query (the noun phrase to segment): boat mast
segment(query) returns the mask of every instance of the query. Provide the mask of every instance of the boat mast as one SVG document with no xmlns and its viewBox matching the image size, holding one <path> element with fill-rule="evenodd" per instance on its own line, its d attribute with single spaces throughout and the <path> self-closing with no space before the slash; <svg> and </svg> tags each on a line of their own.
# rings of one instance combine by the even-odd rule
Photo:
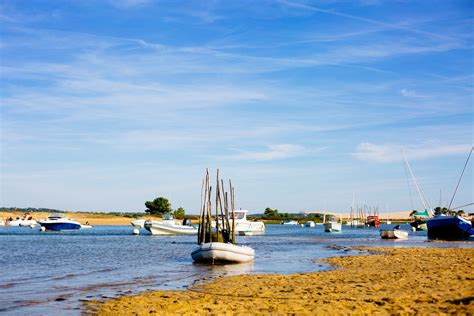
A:
<svg viewBox="0 0 474 316">
<path fill-rule="evenodd" d="M 458 188 L 464 173 L 470 158 L 473 151 L 474 147 L 471 147 L 471 150 L 466 161 L 460 177 L 457 184 L 454 192 L 452 198 L 448 207 L 448 210 L 450 210 L 450 208 L 457 192 Z"/>
<path fill-rule="evenodd" d="M 409 164 L 404 152 L 403 148 L 402 150 L 402 154 L 409 171 L 416 188 L 419 195 L 421 201 L 426 211 L 426 209 L 428 209 L 427 203 L 424 198 L 424 194 L 423 194 L 421 189 L 418 184 L 411 168 L 410 164 Z M 433 213 L 431 207 L 429 207 L 430 212 L 431 214 Z"/>
</svg>

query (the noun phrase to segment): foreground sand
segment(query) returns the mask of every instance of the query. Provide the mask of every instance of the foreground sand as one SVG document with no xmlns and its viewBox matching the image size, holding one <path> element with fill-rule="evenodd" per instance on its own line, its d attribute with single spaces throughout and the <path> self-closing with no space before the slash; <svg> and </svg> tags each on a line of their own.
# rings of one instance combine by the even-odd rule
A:
<svg viewBox="0 0 474 316">
<path fill-rule="evenodd" d="M 245 275 L 221 278 L 210 283 L 195 285 L 189 290 L 148 292 L 138 296 L 126 297 L 100 302 L 93 302 L 87 307 L 88 311 L 102 315 L 125 314 L 177 314 L 181 315 L 202 314 L 226 315 L 235 314 L 243 315 L 252 314 L 358 314 L 441 314 L 474 315 L 474 282 L 473 263 L 474 249 L 432 248 L 376 248 L 384 254 L 350 257 L 329 258 L 325 261 L 341 269 L 322 272 L 287 275 Z"/>
</svg>

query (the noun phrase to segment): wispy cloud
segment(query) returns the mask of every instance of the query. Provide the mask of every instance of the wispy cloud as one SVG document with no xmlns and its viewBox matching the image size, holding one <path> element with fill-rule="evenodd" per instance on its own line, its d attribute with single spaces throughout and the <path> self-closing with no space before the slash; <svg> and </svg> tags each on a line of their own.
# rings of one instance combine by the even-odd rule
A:
<svg viewBox="0 0 474 316">
<path fill-rule="evenodd" d="M 360 143 L 356 148 L 355 152 L 352 153 L 353 156 L 360 160 L 381 163 L 387 163 L 403 161 L 402 149 L 409 160 L 423 160 L 445 156 L 461 154 L 466 154 L 472 145 L 470 144 L 449 145 L 443 144 L 429 144 L 411 145 L 405 146 L 397 144 L 384 144 Z"/>
<path fill-rule="evenodd" d="M 245 151 L 235 155 L 229 156 L 230 159 L 245 160 L 267 161 L 274 160 L 279 160 L 297 157 L 305 154 L 308 152 L 303 146 L 291 144 L 279 144 L 275 145 L 268 145 L 266 151 L 253 151 L 255 152 Z"/>
</svg>

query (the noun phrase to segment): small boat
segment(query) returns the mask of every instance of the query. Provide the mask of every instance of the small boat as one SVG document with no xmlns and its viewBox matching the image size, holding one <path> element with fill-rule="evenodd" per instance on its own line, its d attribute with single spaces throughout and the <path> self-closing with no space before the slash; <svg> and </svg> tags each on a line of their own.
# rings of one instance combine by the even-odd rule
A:
<svg viewBox="0 0 474 316">
<path fill-rule="evenodd" d="M 193 250 L 191 254 L 194 261 L 198 263 L 241 263 L 248 262 L 254 260 L 255 252 L 252 248 L 244 246 L 239 246 L 231 243 L 217 242 L 211 242 L 200 245 Z"/>
<path fill-rule="evenodd" d="M 132 221 L 131 220 L 131 225 L 134 227 L 144 228 L 144 224 L 146 220 L 147 219 L 141 218 L 137 219 L 136 219 Z"/>
<path fill-rule="evenodd" d="M 242 236 L 253 236 L 254 232 L 250 230 L 244 230 L 242 231 L 238 231 L 239 235 Z"/>
<path fill-rule="evenodd" d="M 88 224 L 81 224 L 81 229 L 89 229 L 93 228 L 93 226 Z"/>
<path fill-rule="evenodd" d="M 10 218 L 6 223 L 7 226 L 11 226 L 30 227 L 32 224 L 33 226 L 37 224 L 37 221 L 33 219 L 32 215 L 26 214 L 22 217 L 19 217 L 19 216 L 14 219 Z"/>
<path fill-rule="evenodd" d="M 236 212 L 234 208 L 234 189 L 229 179 L 229 194 L 225 192 L 223 182 L 219 181 L 219 170 L 217 170 L 216 188 L 215 192 L 216 200 L 215 217 L 216 221 L 214 229 L 212 226 L 211 189 L 209 179 L 209 172 L 206 170 L 206 176 L 202 183 L 201 202 L 201 207 L 199 222 L 198 245 L 190 254 L 195 263 L 208 263 L 212 264 L 219 263 L 243 263 L 253 261 L 255 256 L 255 252 L 252 248 L 245 246 L 240 246 L 236 244 L 236 229 L 237 223 Z M 254 233 L 251 229 L 247 231 Z M 220 196 L 224 197 L 223 202 Z M 226 197 L 230 196 L 230 200 Z M 245 234 L 246 230 L 242 230 Z"/>
<path fill-rule="evenodd" d="M 248 210 L 244 210 L 240 209 L 242 210 L 234 210 L 235 222 L 235 228 L 237 232 L 244 231 L 250 231 L 254 233 L 264 233 L 265 231 L 265 225 L 263 222 L 259 221 L 255 221 L 255 222 L 247 220 L 247 216 Z M 223 222 L 223 217 L 219 215 L 219 221 Z M 212 221 L 212 227 L 215 227 L 216 224 L 215 221 Z M 230 219 L 230 225 L 232 225 L 232 219 Z"/>
<path fill-rule="evenodd" d="M 380 235 L 382 239 L 407 239 L 408 237 L 408 232 L 400 229 L 400 225 L 396 225 L 396 226 L 392 228 L 382 229 L 380 231 Z"/>
<path fill-rule="evenodd" d="M 62 214 L 55 214 L 51 215 L 45 220 L 38 221 L 39 224 L 47 230 L 57 231 L 68 230 L 77 230 L 81 228 L 81 224 L 78 222 L 74 220 L 70 219 L 66 217 Z"/>
<path fill-rule="evenodd" d="M 149 220 L 146 220 L 144 224 L 144 228 L 149 231 L 150 231 L 152 235 L 164 235 L 185 234 L 197 234 L 198 230 L 196 227 L 189 225 L 184 225 L 180 223 L 175 222 L 174 218 L 173 218 L 172 214 L 168 213 L 163 215 L 163 218 L 161 222 Z M 189 222 L 185 220 L 184 222 Z"/>
<path fill-rule="evenodd" d="M 337 221 L 336 217 L 332 216 L 331 216 L 328 221 L 326 221 L 323 223 L 325 232 L 341 232 L 342 230 L 342 223 Z M 324 219 L 325 221 L 326 216 L 325 214 Z"/>
<path fill-rule="evenodd" d="M 458 216 L 435 216 L 427 220 L 428 239 L 453 240 L 463 240 L 467 239 L 472 235 L 474 235 L 474 231 L 472 227 L 472 223 L 466 219 L 462 217 Z"/>
<path fill-rule="evenodd" d="M 284 225 L 298 225 L 299 223 L 297 221 L 293 220 L 288 220 L 282 223 Z"/>
<path fill-rule="evenodd" d="M 370 215 L 372 216 L 367 216 L 366 222 L 366 226 L 371 227 L 378 228 L 380 226 L 381 222 L 379 219 L 379 217 L 375 215 Z"/>
<path fill-rule="evenodd" d="M 314 227 L 317 225 L 313 222 L 315 221 L 308 221 L 305 223 L 305 227 Z"/>
</svg>

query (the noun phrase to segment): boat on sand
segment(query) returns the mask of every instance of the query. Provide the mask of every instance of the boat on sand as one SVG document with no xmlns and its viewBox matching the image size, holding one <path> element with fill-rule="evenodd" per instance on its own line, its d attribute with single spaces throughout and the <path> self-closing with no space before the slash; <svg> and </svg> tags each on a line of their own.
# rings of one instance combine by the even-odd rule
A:
<svg viewBox="0 0 474 316">
<path fill-rule="evenodd" d="M 408 237 L 408 232 L 400 229 L 400 225 L 397 225 L 392 228 L 380 229 L 380 235 L 382 239 L 407 239 Z"/>
<path fill-rule="evenodd" d="M 209 242 L 211 243 L 206 243 L 197 247 L 192 251 L 191 255 L 194 261 L 200 263 L 213 263 L 240 262 L 248 262 L 254 260 L 255 252 L 252 248 L 244 246 L 240 246 L 229 243 L 217 242 Z"/>
</svg>

